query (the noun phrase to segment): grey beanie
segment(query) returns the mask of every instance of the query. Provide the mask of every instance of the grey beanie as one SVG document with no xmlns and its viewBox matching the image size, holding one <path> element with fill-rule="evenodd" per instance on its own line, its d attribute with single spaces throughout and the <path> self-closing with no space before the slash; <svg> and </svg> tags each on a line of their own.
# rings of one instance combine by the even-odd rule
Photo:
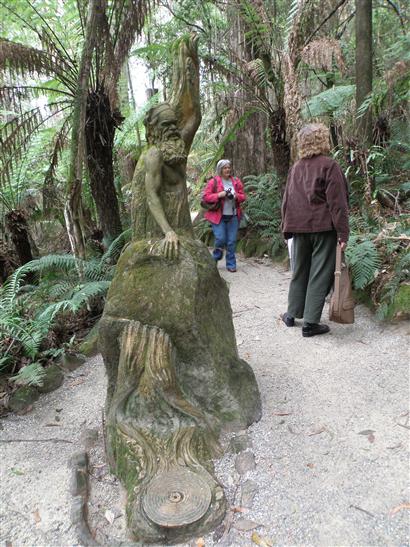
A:
<svg viewBox="0 0 410 547">
<path fill-rule="evenodd" d="M 221 176 L 222 169 L 226 166 L 229 165 L 231 165 L 231 161 L 226 159 L 222 159 L 217 163 L 216 168 L 216 172 L 218 176 Z"/>
</svg>

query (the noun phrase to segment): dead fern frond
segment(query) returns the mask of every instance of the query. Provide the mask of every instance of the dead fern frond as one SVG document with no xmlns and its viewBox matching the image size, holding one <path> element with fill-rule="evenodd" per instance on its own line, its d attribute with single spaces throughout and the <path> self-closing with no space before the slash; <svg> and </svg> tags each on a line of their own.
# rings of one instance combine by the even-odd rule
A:
<svg viewBox="0 0 410 547">
<path fill-rule="evenodd" d="M 307 64 L 315 68 L 328 71 L 332 70 L 334 62 L 338 67 L 342 74 L 345 70 L 345 65 L 339 41 L 328 37 L 323 37 L 309 43 L 302 51 L 302 60 Z"/>
<path fill-rule="evenodd" d="M 124 0 L 122 10 L 119 10 L 120 16 L 111 29 L 112 44 L 114 55 L 109 77 L 107 80 L 107 84 L 109 96 L 114 96 L 110 106 L 115 110 L 116 104 L 116 100 L 114 88 L 119 80 L 121 69 L 128 54 L 132 46 L 136 35 L 140 35 L 146 19 L 149 15 L 153 6 L 157 3 L 157 0 Z"/>
<path fill-rule="evenodd" d="M 64 74 L 67 70 L 67 66 L 65 62 L 47 52 L 4 39 L 0 39 L 0 70 L 4 70 L 8 69 L 12 74 L 20 75 L 35 74 L 48 75 Z"/>
<path fill-rule="evenodd" d="M 9 182 L 11 173 L 13 166 L 17 165 L 35 133 L 53 116 L 71 107 L 71 101 L 59 101 L 61 102 L 52 104 L 49 115 L 44 116 L 40 107 L 34 108 L 11 120 L 3 126 L 0 132 L 0 145 L 1 149 L 0 164 L 0 187 Z"/>
<path fill-rule="evenodd" d="M 67 117 L 63 124 L 56 134 L 54 138 L 53 148 L 48 169 L 45 176 L 42 190 L 43 198 L 43 211 L 46 213 L 52 209 L 57 204 L 64 201 L 60 200 L 55 187 L 55 177 L 56 171 L 61 154 L 68 141 L 68 137 L 71 126 L 71 117 Z"/>
</svg>

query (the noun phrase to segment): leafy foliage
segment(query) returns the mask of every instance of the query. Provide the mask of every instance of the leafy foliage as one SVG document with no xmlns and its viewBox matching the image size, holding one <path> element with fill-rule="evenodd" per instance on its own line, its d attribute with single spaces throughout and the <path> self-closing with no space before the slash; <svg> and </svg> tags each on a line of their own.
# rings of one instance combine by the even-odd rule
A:
<svg viewBox="0 0 410 547">
<path fill-rule="evenodd" d="M 377 249 L 372 241 L 368 239 L 360 240 L 359 236 L 354 236 L 349 239 L 349 244 L 346 250 L 346 256 L 352 272 L 354 289 L 363 289 L 373 281 L 377 275 L 381 260 Z"/>
<path fill-rule="evenodd" d="M 9 379 L 12 382 L 16 385 L 23 386 L 27 385 L 40 387 L 43 385 L 46 372 L 42 365 L 38 362 L 34 362 L 20 369 L 17 375 L 13 376 Z"/>
<path fill-rule="evenodd" d="M 249 219 L 250 229 L 257 231 L 261 238 L 265 238 L 271 240 L 272 244 L 271 251 L 273 257 L 283 245 L 283 238 L 280 230 L 281 220 L 281 203 L 280 182 L 275 173 L 267 173 L 267 174 L 256 176 L 248 176 L 244 178 L 245 190 L 248 196 L 245 209 Z"/>
<path fill-rule="evenodd" d="M 340 115 L 346 105 L 353 100 L 355 92 L 355 85 L 342 85 L 340 86 L 335 86 L 313 96 L 308 100 L 304 109 L 303 110 L 303 116 L 306 118 L 313 118 L 331 114 Z"/>
</svg>

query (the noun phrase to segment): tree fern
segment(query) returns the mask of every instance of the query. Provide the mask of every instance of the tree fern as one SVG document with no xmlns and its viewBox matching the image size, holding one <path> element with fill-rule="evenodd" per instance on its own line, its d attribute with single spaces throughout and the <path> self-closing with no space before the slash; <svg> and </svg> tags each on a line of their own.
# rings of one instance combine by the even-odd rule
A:
<svg viewBox="0 0 410 547">
<path fill-rule="evenodd" d="M 377 275 L 381 263 L 381 259 L 376 247 L 372 241 L 368 239 L 360 240 L 359 236 L 352 236 L 349 241 L 349 244 L 346 250 L 346 257 L 352 272 L 354 289 L 362 289 L 372 283 Z"/>
</svg>

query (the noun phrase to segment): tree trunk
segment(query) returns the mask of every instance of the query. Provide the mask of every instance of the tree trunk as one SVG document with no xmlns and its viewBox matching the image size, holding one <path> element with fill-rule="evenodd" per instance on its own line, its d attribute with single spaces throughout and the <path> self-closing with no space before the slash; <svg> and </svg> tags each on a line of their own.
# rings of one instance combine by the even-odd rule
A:
<svg viewBox="0 0 410 547">
<path fill-rule="evenodd" d="M 224 145 L 224 156 L 231 160 L 235 173 L 239 176 L 264 173 L 272 169 L 275 158 L 272 159 L 272 152 L 269 148 L 268 117 L 266 113 L 258 111 L 253 113 L 247 118 L 245 113 L 256 106 L 255 93 L 252 80 L 244 73 L 242 77 L 247 85 L 239 84 L 237 75 L 227 77 L 230 87 L 225 98 L 225 102 L 230 111 L 226 120 L 226 130 L 225 138 L 234 125 L 244 117 L 245 122 L 239 124 L 235 135 Z M 241 59 L 244 64 L 254 59 L 253 47 L 245 37 L 248 30 L 247 25 L 241 16 L 237 8 L 232 8 L 228 12 L 232 22 L 228 36 L 229 46 L 232 52 L 232 60 L 235 64 L 235 59 Z"/>
<path fill-rule="evenodd" d="M 6 224 L 7 228 L 10 233 L 12 241 L 15 247 L 21 266 L 33 260 L 33 256 L 30 243 L 29 229 L 25 213 L 20 210 L 12 210 L 5 215 Z"/>
<path fill-rule="evenodd" d="M 113 160 L 113 145 L 115 130 L 122 120 L 118 111 L 112 112 L 107 94 L 101 88 L 89 94 L 87 104 L 87 122 L 85 128 L 87 159 L 91 190 L 96 206 L 99 224 L 104 236 L 104 243 L 107 247 L 122 231 L 122 228 L 116 191 L 114 183 Z"/>
<path fill-rule="evenodd" d="M 272 151 L 273 166 L 279 178 L 284 182 L 286 181 L 290 162 L 290 148 L 286 138 L 286 117 L 284 107 L 279 107 L 270 115 L 270 132 Z"/>
<path fill-rule="evenodd" d="M 372 91 L 372 0 L 356 0 L 356 106 L 358 110 L 365 99 Z M 358 134 L 366 145 L 371 145 L 372 141 L 372 115 L 371 108 L 368 108 L 364 115 L 357 119 L 357 126 Z"/>
<path fill-rule="evenodd" d="M 98 14 L 102 9 L 101 0 L 90 0 L 85 35 L 85 39 L 81 56 L 73 116 L 70 156 L 70 163 L 67 188 L 68 197 L 64 213 L 68 234 L 72 250 L 76 257 L 85 258 L 85 247 L 82 224 L 82 202 L 81 198 L 82 184 L 82 174 L 84 154 L 84 132 L 89 79 L 91 70 L 92 57 L 96 40 L 96 25 Z"/>
</svg>

